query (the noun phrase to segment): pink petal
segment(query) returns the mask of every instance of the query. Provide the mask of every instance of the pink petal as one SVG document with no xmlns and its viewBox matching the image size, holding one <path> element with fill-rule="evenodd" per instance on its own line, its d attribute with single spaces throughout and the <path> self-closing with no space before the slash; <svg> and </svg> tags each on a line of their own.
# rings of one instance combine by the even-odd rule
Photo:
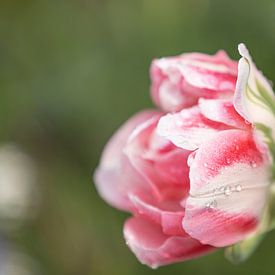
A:
<svg viewBox="0 0 275 275">
<path fill-rule="evenodd" d="M 230 127 L 224 124 L 218 122 L 212 121 L 208 119 L 202 115 L 198 106 L 187 109 L 183 109 L 180 113 L 168 114 L 160 119 L 158 126 L 158 133 L 162 136 L 168 139 L 172 142 L 178 147 L 190 150 L 194 150 L 198 148 L 203 141 L 210 138 L 214 135 L 220 130 L 229 129 Z"/>
<path fill-rule="evenodd" d="M 229 130 L 220 132 L 214 138 L 203 143 L 196 153 L 195 158 L 191 161 L 190 174 L 190 195 L 186 202 L 185 216 L 183 220 L 183 226 L 186 232 L 203 243 L 219 247 L 227 246 L 240 241 L 256 229 L 266 201 L 266 193 L 270 177 L 270 168 L 267 160 L 267 156 L 262 154 L 257 147 L 254 141 L 251 133 L 239 130 Z"/>
<path fill-rule="evenodd" d="M 184 209 L 180 205 L 180 201 L 173 201 L 159 202 L 153 201 L 151 197 L 147 196 L 145 194 L 141 195 L 137 195 L 131 194 L 129 197 L 132 203 L 133 207 L 133 212 L 137 215 L 153 222 L 160 224 L 162 229 L 163 233 L 168 235 L 187 236 L 186 232 L 182 229 L 182 221 L 184 214 Z"/>
<path fill-rule="evenodd" d="M 226 124 L 226 125 L 239 129 L 249 130 L 251 127 L 250 123 L 246 122 L 237 112 L 234 107 L 233 103 L 230 101 L 218 99 L 216 100 L 210 100 L 200 99 L 199 104 L 200 112 L 201 110 L 202 115 L 211 120 L 214 121 Z"/>
<path fill-rule="evenodd" d="M 190 152 L 176 147 L 171 142 L 164 138 L 159 136 L 156 132 L 156 128 L 159 118 L 157 115 L 155 117 L 138 126 L 129 139 L 126 147 L 125 152 L 132 164 L 140 174 L 144 176 L 150 184 L 152 189 L 154 192 L 156 199 L 160 200 L 175 199 L 181 199 L 186 196 L 189 190 L 189 179 L 188 177 L 189 169 L 187 165 L 187 159 Z"/>
<path fill-rule="evenodd" d="M 112 168 L 101 166 L 95 171 L 94 177 L 94 181 L 98 192 L 103 199 L 112 206 L 117 208 L 121 210 L 130 211 L 131 207 L 131 204 L 128 197 L 128 191 L 136 192 L 137 191 L 150 192 L 149 186 L 146 185 L 146 181 L 135 169 L 123 154 L 118 160 L 121 166 L 117 168 L 114 167 Z"/>
<path fill-rule="evenodd" d="M 183 56 L 187 56 L 190 60 L 195 60 L 212 64 L 222 65 L 226 67 L 228 71 L 229 71 L 233 74 L 236 74 L 237 67 L 238 65 L 236 61 L 231 59 L 230 58 L 224 50 L 218 50 L 215 55 L 210 55 L 202 53 L 191 53 L 183 54 Z"/>
<path fill-rule="evenodd" d="M 232 97 L 235 88 L 237 73 L 237 63 L 229 59 L 229 58 L 224 51 L 219 51 L 216 55 L 212 56 L 198 53 L 185 54 L 178 56 L 158 59 L 153 61 L 151 66 L 150 73 L 152 82 L 151 89 L 152 100 L 165 111 L 178 111 L 184 108 L 192 106 L 197 103 L 199 98 L 227 98 Z"/>
<path fill-rule="evenodd" d="M 128 189 L 132 191 L 138 189 L 148 190 L 145 179 L 137 172 L 123 153 L 123 149 L 129 136 L 138 125 L 156 115 L 159 115 L 159 112 L 153 111 L 145 111 L 137 114 L 130 119 L 115 133 L 106 146 L 102 155 L 99 166 L 94 175 L 94 181 L 98 191 L 102 198 L 104 199 L 113 206 L 123 210 L 129 210 Z"/>
<path fill-rule="evenodd" d="M 182 66 L 181 71 L 184 76 L 187 83 L 192 86 L 203 89 L 202 92 L 207 92 L 211 94 L 204 94 L 205 96 L 210 98 L 213 96 L 218 97 L 219 95 L 215 91 L 223 92 L 228 96 L 230 92 L 234 91 L 236 82 L 236 72 L 230 70 L 222 65 L 217 65 L 205 66 L 198 62 L 198 63 L 193 64 L 190 62 L 189 66 Z M 212 90 L 214 94 L 211 96 Z"/>
<path fill-rule="evenodd" d="M 128 245 L 140 262 L 154 268 L 159 266 L 182 261 L 201 256 L 214 250 L 214 248 L 206 245 L 206 246 L 188 236 L 184 237 L 176 236 L 168 236 L 162 233 L 160 226 L 141 218 L 129 218 L 125 224 L 124 229 L 124 236 Z"/>
<path fill-rule="evenodd" d="M 183 108 L 184 107 L 188 107 L 192 106 L 196 104 L 198 100 L 198 96 L 196 94 L 197 90 L 192 87 L 183 81 L 181 81 L 177 84 L 173 83 L 169 80 L 164 80 L 160 86 L 158 92 L 157 90 L 159 104 L 163 110 L 170 112 L 173 111 L 177 111 Z M 182 91 L 182 90 L 185 90 L 184 95 Z"/>
</svg>

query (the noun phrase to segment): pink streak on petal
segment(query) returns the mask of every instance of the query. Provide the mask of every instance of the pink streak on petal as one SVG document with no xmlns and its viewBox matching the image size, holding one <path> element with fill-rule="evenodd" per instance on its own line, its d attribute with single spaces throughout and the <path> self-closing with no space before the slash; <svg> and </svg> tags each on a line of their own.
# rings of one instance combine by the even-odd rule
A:
<svg viewBox="0 0 275 275">
<path fill-rule="evenodd" d="M 198 106 L 196 106 L 188 109 L 184 109 L 180 112 L 172 114 L 168 114 L 160 119 L 158 126 L 158 133 L 162 136 L 168 139 L 172 142 L 177 146 L 184 149 L 190 150 L 194 150 L 198 148 L 203 141 L 210 138 L 214 135 L 219 131 L 231 128 L 229 126 L 218 122 L 212 121 L 208 119 L 202 115 Z"/>
<path fill-rule="evenodd" d="M 264 158 L 261 152 L 259 151 L 251 133 L 239 130 L 228 130 L 220 132 L 212 139 L 210 139 L 203 144 L 196 153 L 195 159 L 190 168 L 190 180 L 192 181 L 191 192 L 199 188 L 212 178 L 220 173 L 221 170 L 234 164 L 235 163 L 245 163 L 249 165 L 261 166 L 264 162 Z"/>
<path fill-rule="evenodd" d="M 235 128 L 247 130 L 251 129 L 251 124 L 247 122 L 239 115 L 235 109 L 233 104 L 231 101 L 218 99 L 216 100 L 210 100 L 200 99 L 199 102 L 199 107 L 202 114 L 209 119 L 218 122 L 231 126 Z"/>
</svg>

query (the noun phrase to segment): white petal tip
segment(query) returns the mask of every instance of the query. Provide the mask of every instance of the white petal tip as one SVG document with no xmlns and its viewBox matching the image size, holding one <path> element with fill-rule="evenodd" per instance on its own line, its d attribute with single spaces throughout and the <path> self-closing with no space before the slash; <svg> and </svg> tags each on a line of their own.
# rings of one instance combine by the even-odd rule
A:
<svg viewBox="0 0 275 275">
<path fill-rule="evenodd" d="M 240 43 L 238 46 L 238 50 L 241 56 L 246 57 L 244 58 L 248 58 L 250 57 L 249 52 L 247 48 L 244 43 Z"/>
</svg>

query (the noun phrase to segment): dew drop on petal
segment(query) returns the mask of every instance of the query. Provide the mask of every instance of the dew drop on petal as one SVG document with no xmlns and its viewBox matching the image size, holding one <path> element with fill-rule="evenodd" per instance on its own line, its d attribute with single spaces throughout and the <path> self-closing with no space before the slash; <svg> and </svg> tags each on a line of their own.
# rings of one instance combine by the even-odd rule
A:
<svg viewBox="0 0 275 275">
<path fill-rule="evenodd" d="M 242 190 L 242 186 L 239 184 L 235 186 L 235 190 L 238 192 L 241 192 Z"/>
<path fill-rule="evenodd" d="M 217 201 L 215 200 L 211 201 L 206 203 L 206 207 L 208 210 L 212 210 L 216 208 L 217 206 Z"/>
<path fill-rule="evenodd" d="M 224 194 L 227 196 L 231 195 L 232 194 L 232 190 L 231 186 L 227 185 L 224 190 Z"/>
</svg>

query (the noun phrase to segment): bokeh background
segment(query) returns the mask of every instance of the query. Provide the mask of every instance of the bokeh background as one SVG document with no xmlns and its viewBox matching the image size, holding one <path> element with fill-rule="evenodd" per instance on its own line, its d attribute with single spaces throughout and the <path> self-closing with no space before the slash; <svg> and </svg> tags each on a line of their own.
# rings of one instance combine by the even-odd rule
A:
<svg viewBox="0 0 275 275">
<path fill-rule="evenodd" d="M 250 260 L 239 266 L 234 266 L 225 260 L 221 251 L 200 259 L 152 270 L 140 264 L 126 246 L 122 236 L 122 227 L 127 215 L 108 206 L 99 198 L 93 185 L 92 176 L 105 143 L 118 126 L 131 115 L 141 109 L 152 106 L 149 95 L 149 84 L 148 69 L 152 58 L 194 51 L 213 53 L 223 47 L 233 58 L 238 59 L 237 44 L 242 41 L 247 44 L 258 65 L 271 80 L 275 81 L 275 0 L 135 0 L 2 0 L 0 4 L 0 222 L 0 275 L 83 275 L 198 274 L 274 274 L 275 264 L 275 234 L 271 233 Z"/>
</svg>

